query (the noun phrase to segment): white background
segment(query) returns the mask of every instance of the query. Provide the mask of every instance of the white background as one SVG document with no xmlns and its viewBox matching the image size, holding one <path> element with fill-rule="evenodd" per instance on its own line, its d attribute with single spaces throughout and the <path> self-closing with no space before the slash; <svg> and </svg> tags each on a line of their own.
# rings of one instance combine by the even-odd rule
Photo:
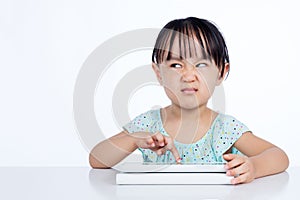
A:
<svg viewBox="0 0 300 200">
<path fill-rule="evenodd" d="M 160 28 L 172 19 L 193 16 L 214 21 L 223 33 L 227 42 L 231 61 L 231 72 L 224 84 L 226 95 L 226 113 L 234 116 L 244 123 L 257 135 L 268 140 L 281 147 L 288 153 L 292 166 L 300 165 L 299 130 L 300 99 L 298 78 L 300 74 L 298 63 L 300 48 L 300 32 L 298 20 L 300 16 L 297 1 L 288 0 L 282 1 L 268 1 L 253 0 L 248 2 L 240 1 L 175 0 L 169 1 L 153 0 L 149 1 L 129 0 L 92 1 L 66 0 L 41 1 L 37 0 L 1 0 L 0 5 L 0 125 L 0 166 L 88 166 L 88 153 L 80 139 L 73 118 L 73 91 L 77 75 L 84 61 L 101 43 L 118 34 L 135 29 L 144 28 Z M 166 100 L 161 95 L 161 88 L 152 86 L 142 89 L 134 94 L 128 106 L 131 117 Z M 97 103 L 95 107 L 99 122 L 107 125 L 104 130 L 111 128 L 111 134 L 118 130 L 110 116 L 109 109 L 98 110 L 110 106 L 110 95 L 95 94 L 96 103 L 105 98 L 108 105 Z M 149 64 L 151 57 L 133 56 L 128 62 L 131 66 Z M 151 92 L 154 96 L 155 102 L 142 98 L 143 94 Z M 107 85 L 112 85 L 119 79 L 112 72 L 106 77 L 114 77 Z M 114 67 L 121 64 L 117 61 Z"/>
</svg>

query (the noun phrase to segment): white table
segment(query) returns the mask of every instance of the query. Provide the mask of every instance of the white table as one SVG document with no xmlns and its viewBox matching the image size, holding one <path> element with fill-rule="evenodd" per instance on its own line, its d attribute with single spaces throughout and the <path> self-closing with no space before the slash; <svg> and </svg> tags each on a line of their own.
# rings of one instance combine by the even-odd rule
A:
<svg viewBox="0 0 300 200">
<path fill-rule="evenodd" d="M 250 199 L 285 199 L 299 199 L 300 191 L 300 167 L 292 167 L 283 173 L 254 180 L 252 183 L 233 186 L 234 185 L 115 185 L 115 178 L 116 171 L 112 169 L 103 169 L 97 170 L 86 167 L 20 167 L 16 168 L 12 167 L 0 167 L 0 200 L 7 200 L 11 199 L 20 200 L 24 199 L 37 200 L 51 199 L 86 200 L 95 199 L 99 200 L 108 199 L 135 199 L 148 200 L 159 199 L 182 199 L 186 200 L 201 199 L 241 199 L 245 200 Z"/>
</svg>

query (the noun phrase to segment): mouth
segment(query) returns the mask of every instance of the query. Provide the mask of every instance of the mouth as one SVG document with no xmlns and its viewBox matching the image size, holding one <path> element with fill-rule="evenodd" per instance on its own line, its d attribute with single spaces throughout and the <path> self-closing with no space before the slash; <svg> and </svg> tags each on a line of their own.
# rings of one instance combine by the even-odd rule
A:
<svg viewBox="0 0 300 200">
<path fill-rule="evenodd" d="M 182 91 L 180 92 L 183 92 L 185 94 L 193 94 L 197 92 L 199 90 L 196 88 L 184 88 L 180 90 Z"/>
</svg>

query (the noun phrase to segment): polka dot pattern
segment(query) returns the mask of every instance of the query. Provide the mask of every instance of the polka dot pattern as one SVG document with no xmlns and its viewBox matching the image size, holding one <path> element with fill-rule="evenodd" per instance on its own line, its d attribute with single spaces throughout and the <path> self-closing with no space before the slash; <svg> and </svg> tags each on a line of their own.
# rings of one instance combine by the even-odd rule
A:
<svg viewBox="0 0 300 200">
<path fill-rule="evenodd" d="M 219 113 L 212 124 L 210 128 L 207 132 L 201 139 L 194 143 L 188 144 L 184 144 L 179 142 L 175 140 L 174 143 L 182 159 L 182 163 L 202 163 L 221 162 L 225 162 L 222 156 L 226 151 L 230 149 L 233 145 L 243 134 L 249 130 L 245 125 L 233 117 L 231 116 Z M 160 114 L 160 109 L 155 110 L 151 110 L 138 116 L 133 120 L 127 124 L 123 127 L 127 132 L 132 133 L 142 131 L 153 133 L 160 132 L 164 135 L 169 136 L 167 132 L 164 130 Z M 167 151 L 164 155 L 159 156 L 154 152 L 148 149 L 142 149 L 138 149 L 141 151 L 143 156 L 144 162 L 174 163 L 176 162 L 171 152 Z M 232 149 L 232 153 L 241 154 L 238 150 L 233 147 Z"/>
</svg>

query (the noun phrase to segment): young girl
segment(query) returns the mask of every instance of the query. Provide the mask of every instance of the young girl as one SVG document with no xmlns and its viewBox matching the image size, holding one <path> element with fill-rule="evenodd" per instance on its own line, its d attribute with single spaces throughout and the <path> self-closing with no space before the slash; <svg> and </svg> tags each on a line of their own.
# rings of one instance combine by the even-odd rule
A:
<svg viewBox="0 0 300 200">
<path fill-rule="evenodd" d="M 287 169 L 289 163 L 288 158 L 284 151 L 272 144 L 256 136 L 241 122 L 231 116 L 216 112 L 208 108 L 207 104 L 216 86 L 220 85 L 229 71 L 229 58 L 227 48 L 222 35 L 214 24 L 206 20 L 193 17 L 183 19 L 174 20 L 165 25 L 158 35 L 152 57 L 152 67 L 160 84 L 164 87 L 166 94 L 171 101 L 171 105 L 161 109 L 151 110 L 140 115 L 124 126 L 124 130 L 118 134 L 97 144 L 90 153 L 90 163 L 93 168 L 105 168 L 112 167 L 138 148 L 142 153 L 144 162 L 190 163 L 226 162 L 227 175 L 233 176 L 232 184 L 251 182 L 256 178 L 281 172 Z"/>
</svg>

